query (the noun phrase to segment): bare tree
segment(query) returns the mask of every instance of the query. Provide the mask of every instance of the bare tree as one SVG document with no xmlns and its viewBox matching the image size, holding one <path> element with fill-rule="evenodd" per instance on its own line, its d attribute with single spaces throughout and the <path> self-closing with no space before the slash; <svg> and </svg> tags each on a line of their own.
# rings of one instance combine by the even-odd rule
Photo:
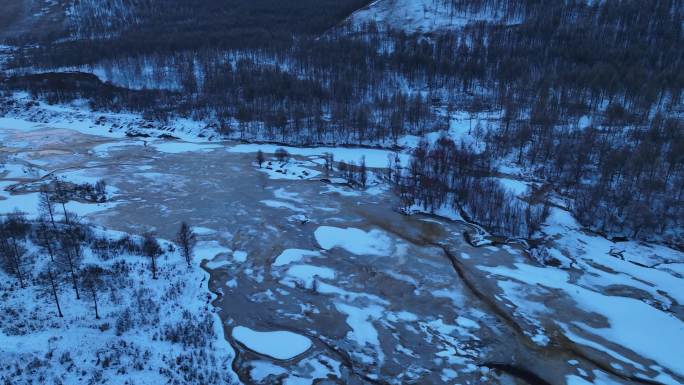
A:
<svg viewBox="0 0 684 385">
<path fill-rule="evenodd" d="M 333 169 L 333 164 L 334 160 L 333 155 L 332 153 L 328 152 L 324 153 L 324 163 L 325 161 L 324 167 L 326 176 L 330 175 Z"/>
<path fill-rule="evenodd" d="M 366 166 L 365 157 L 364 155 L 361 159 L 359 167 L 359 183 L 363 189 L 364 187 L 365 189 L 367 182 L 367 170 Z"/>
<path fill-rule="evenodd" d="M 55 202 L 53 198 L 52 193 L 47 185 L 41 185 L 40 189 L 39 202 L 39 212 L 44 216 L 48 217 L 51 223 L 53 228 L 56 228 L 54 217 L 55 215 L 54 208 Z"/>
<path fill-rule="evenodd" d="M 77 274 L 82 258 L 82 253 L 81 244 L 77 237 L 69 233 L 72 231 L 68 230 L 66 232 L 62 233 L 59 239 L 60 241 L 60 250 L 57 256 L 57 261 L 59 265 L 61 265 L 63 269 L 69 273 L 76 296 L 77 299 L 80 299 L 78 280 Z"/>
<path fill-rule="evenodd" d="M 263 152 L 260 150 L 258 150 L 257 153 L 256 158 L 259 168 L 261 168 L 263 163 L 264 163 L 265 159 Z"/>
<path fill-rule="evenodd" d="M 40 218 L 36 227 L 35 232 L 35 243 L 42 248 L 44 252 L 47 252 L 50 258 L 51 262 L 54 262 L 55 248 L 54 242 L 56 238 L 56 232 L 54 231 L 54 227 L 50 228 L 43 218 Z"/>
<path fill-rule="evenodd" d="M 186 222 L 182 222 L 179 230 L 176 237 L 176 241 L 180 248 L 181 255 L 184 257 L 189 267 L 191 266 L 193 250 L 196 243 L 196 235 L 190 227 Z"/>
<path fill-rule="evenodd" d="M 25 279 L 24 266 L 27 262 L 27 250 L 22 244 L 29 230 L 30 226 L 24 217 L 22 213 L 18 211 L 9 215 L 5 221 L 0 222 L 0 262 L 4 270 L 10 274 L 15 276 L 19 282 L 21 287 L 25 287 Z"/>
<path fill-rule="evenodd" d="M 285 162 L 289 159 L 290 155 L 287 150 L 286 150 L 283 148 L 277 148 L 275 151 L 275 155 L 277 160 L 280 162 Z"/>
<path fill-rule="evenodd" d="M 64 317 L 60 305 L 58 292 L 59 284 L 59 279 L 51 264 L 48 264 L 44 270 L 39 274 L 37 278 L 37 282 L 42 291 L 49 293 L 53 297 L 58 313 L 58 317 Z"/>
<path fill-rule="evenodd" d="M 154 236 L 150 233 L 146 233 L 144 236 L 142 248 L 143 254 L 149 258 L 151 262 L 151 268 L 153 279 L 157 279 L 157 271 L 156 258 L 160 256 L 163 252 L 158 242 Z"/>
<path fill-rule="evenodd" d="M 81 280 L 84 288 L 91 294 L 94 306 L 95 314 L 96 319 L 100 319 L 98 308 L 97 295 L 98 291 L 100 291 L 103 285 L 103 277 L 106 271 L 100 267 L 96 265 L 88 265 L 81 270 Z"/>
<path fill-rule="evenodd" d="M 69 200 L 69 196 L 68 191 L 66 185 L 63 181 L 59 180 L 55 180 L 53 183 L 55 187 L 55 192 L 52 198 L 53 201 L 59 203 L 62 207 L 64 216 L 64 220 L 67 225 L 71 224 L 70 223 L 69 218 L 69 214 L 66 209 L 66 204 Z"/>
</svg>

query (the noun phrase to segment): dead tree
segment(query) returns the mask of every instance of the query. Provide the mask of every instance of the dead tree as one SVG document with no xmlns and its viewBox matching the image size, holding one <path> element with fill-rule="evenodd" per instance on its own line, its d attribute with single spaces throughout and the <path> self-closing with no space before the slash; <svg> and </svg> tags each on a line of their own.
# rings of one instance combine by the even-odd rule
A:
<svg viewBox="0 0 684 385">
<path fill-rule="evenodd" d="M 58 290 L 59 286 L 59 279 L 51 264 L 48 264 L 44 271 L 43 271 L 38 275 L 37 280 L 39 286 L 43 291 L 48 293 L 52 296 L 54 301 L 60 318 L 64 316 L 63 315 L 59 300 Z"/>
<path fill-rule="evenodd" d="M 66 208 L 66 204 L 69 200 L 69 194 L 65 183 L 59 180 L 54 181 L 55 190 L 53 195 L 52 200 L 60 204 L 63 210 L 64 218 L 64 222 L 68 225 L 70 225 L 69 217 L 69 213 L 68 213 Z"/>
<path fill-rule="evenodd" d="M 193 250 L 196 243 L 196 235 L 190 227 L 186 222 L 182 222 L 179 230 L 176 237 L 176 241 L 180 249 L 181 254 L 186 261 L 189 267 L 191 266 Z"/>
<path fill-rule="evenodd" d="M 41 218 L 38 222 L 35 232 L 35 241 L 37 245 L 41 247 L 44 252 L 48 253 L 51 262 L 55 261 L 54 257 L 55 253 L 55 246 L 54 242 L 57 234 L 54 230 L 54 227 L 50 228 L 46 222 Z"/>
<path fill-rule="evenodd" d="M 60 239 L 60 249 L 57 260 L 63 270 L 69 273 L 71 280 L 77 299 L 80 299 L 80 297 L 77 273 L 82 259 L 82 252 L 81 245 L 77 238 L 68 231 L 61 234 Z"/>
<path fill-rule="evenodd" d="M 359 182 L 362 188 L 365 188 L 367 183 L 367 171 L 365 157 L 364 155 L 361 159 L 360 164 L 358 168 Z"/>
<path fill-rule="evenodd" d="M 54 208 L 55 202 L 53 198 L 53 194 L 47 185 L 43 185 L 40 187 L 39 204 L 39 212 L 44 216 L 48 217 L 52 225 L 52 227 L 56 229 L 55 221 L 54 219 L 55 213 Z"/>
<path fill-rule="evenodd" d="M 156 260 L 163 252 L 158 242 L 154 236 L 150 233 L 146 233 L 144 236 L 142 248 L 143 254 L 149 258 L 151 263 L 152 278 L 157 280 L 157 269 Z"/>
<path fill-rule="evenodd" d="M 258 150 L 256 156 L 256 160 L 258 164 L 259 168 L 261 168 L 263 163 L 264 163 L 265 159 L 263 152 L 260 150 Z"/>
<path fill-rule="evenodd" d="M 103 277 L 106 271 L 100 267 L 96 265 L 88 265 L 81 270 L 81 279 L 83 287 L 90 293 L 92 298 L 95 312 L 95 318 L 100 319 L 98 308 L 97 295 L 98 291 L 100 291 L 103 285 Z"/>
<path fill-rule="evenodd" d="M 24 265 L 27 261 L 27 251 L 22 244 L 29 230 L 30 226 L 26 221 L 22 213 L 16 212 L 9 215 L 7 219 L 0 223 L 0 262 L 4 270 L 10 274 L 15 276 L 19 282 L 21 287 L 25 287 L 25 280 Z"/>
</svg>

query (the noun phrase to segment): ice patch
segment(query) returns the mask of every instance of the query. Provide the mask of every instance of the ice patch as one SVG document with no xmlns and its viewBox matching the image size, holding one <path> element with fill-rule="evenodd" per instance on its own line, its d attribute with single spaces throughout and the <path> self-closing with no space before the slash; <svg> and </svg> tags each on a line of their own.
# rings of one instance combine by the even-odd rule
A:
<svg viewBox="0 0 684 385">
<path fill-rule="evenodd" d="M 317 251 L 300 249 L 285 249 L 275 260 L 272 266 L 283 266 L 295 262 L 299 261 L 306 256 L 318 256 L 322 255 Z"/>
<path fill-rule="evenodd" d="M 236 326 L 232 331 L 232 337 L 249 349 L 260 354 L 281 360 L 289 360 L 309 350 L 312 345 L 311 340 L 304 336 L 287 331 L 269 331 L 265 332 L 257 331 L 251 329 L 243 326 Z"/>
<path fill-rule="evenodd" d="M 304 285 L 305 288 L 309 289 L 313 288 L 315 278 L 331 279 L 335 279 L 335 271 L 329 268 L 310 265 L 296 265 L 289 268 L 286 274 L 290 277 Z"/>
<path fill-rule="evenodd" d="M 390 254 L 391 250 L 391 239 L 383 231 L 373 229 L 368 232 L 360 229 L 350 227 L 346 228 L 341 228 L 329 226 L 320 226 L 315 231 L 315 236 L 316 240 L 323 249 L 329 250 L 338 247 L 342 248 L 353 254 L 360 255 L 376 255 L 385 256 Z"/>
<path fill-rule="evenodd" d="M 180 153 L 191 152 L 204 151 L 211 150 L 223 147 L 223 146 L 218 144 L 202 143 L 197 143 L 178 141 L 162 141 L 152 143 L 152 145 L 157 151 L 169 154 L 176 154 Z"/>
<path fill-rule="evenodd" d="M 244 251 L 238 250 L 237 250 L 233 252 L 233 258 L 236 262 L 240 262 L 241 263 L 246 261 L 247 259 L 248 253 Z"/>
<path fill-rule="evenodd" d="M 276 200 L 261 200 L 260 203 L 272 208 L 283 208 L 288 209 L 295 212 L 306 212 L 306 210 L 297 207 L 290 203 Z"/>
</svg>

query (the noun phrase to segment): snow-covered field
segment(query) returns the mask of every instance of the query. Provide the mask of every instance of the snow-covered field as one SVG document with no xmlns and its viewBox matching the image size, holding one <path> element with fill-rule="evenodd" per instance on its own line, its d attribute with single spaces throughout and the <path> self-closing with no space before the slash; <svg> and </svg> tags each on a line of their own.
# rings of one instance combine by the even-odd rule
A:
<svg viewBox="0 0 684 385">
<path fill-rule="evenodd" d="M 164 255 L 158 258 L 158 279 L 152 279 L 148 259 L 139 255 L 114 253 L 105 259 L 90 248 L 83 249 L 83 265 L 96 265 L 105 269 L 102 285 L 96 294 L 99 318 L 95 318 L 93 296 L 81 286 L 80 299 L 76 299 L 74 289 L 68 283 L 58 283 L 57 293 L 63 317 L 59 317 L 52 294 L 36 282 L 37 274 L 50 262 L 47 254 L 29 241 L 28 251 L 36 260 L 29 272 L 33 277 L 27 287 L 21 289 L 15 279 L 0 271 L 0 292 L 3 310 L 0 316 L 0 378 L 3 383 L 99 383 L 106 379 L 110 383 L 131 384 L 157 384 L 161 382 L 234 383 L 238 381 L 230 366 L 235 353 L 224 338 L 221 323 L 210 304 L 213 295 L 207 290 L 208 274 L 199 267 L 199 258 L 213 258 L 213 250 L 196 249 L 197 261 L 189 268 L 177 251 L 170 251 L 168 242 L 162 241 Z M 115 240 L 123 237 L 123 233 L 94 227 L 95 236 Z"/>
</svg>

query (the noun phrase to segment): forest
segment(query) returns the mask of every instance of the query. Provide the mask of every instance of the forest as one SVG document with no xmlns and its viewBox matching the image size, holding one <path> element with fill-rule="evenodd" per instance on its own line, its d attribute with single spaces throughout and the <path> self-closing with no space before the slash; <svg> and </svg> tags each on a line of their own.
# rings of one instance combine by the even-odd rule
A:
<svg viewBox="0 0 684 385">
<path fill-rule="evenodd" d="M 484 143 L 484 150 L 476 150 L 454 138 L 421 145 L 414 153 L 413 162 L 401 171 L 397 188 L 405 199 L 429 208 L 454 204 L 472 219 L 503 235 L 529 238 L 546 212 L 543 195 L 552 191 L 565 198 L 569 207 L 584 226 L 603 233 L 634 238 L 658 238 L 679 246 L 682 241 L 684 154 L 682 90 L 684 86 L 684 3 L 680 0 L 639 1 L 629 0 L 543 2 L 539 0 L 437 0 L 452 13 L 469 12 L 492 13 L 492 20 L 470 23 L 458 31 L 433 31 L 428 34 L 408 33 L 371 23 L 334 25 L 363 2 L 321 6 L 263 1 L 252 4 L 249 13 L 232 2 L 230 6 L 205 1 L 197 11 L 206 16 L 186 29 L 189 12 L 180 0 L 177 7 L 160 7 L 154 2 L 129 2 L 134 5 L 107 10 L 108 15 L 123 9 L 138 15 L 130 26 L 97 24 L 95 2 L 80 1 L 78 39 L 24 47 L 12 58 L 1 85 L 6 93 L 21 89 L 55 104 L 85 98 L 95 110 L 130 110 L 161 121 L 177 116 L 205 121 L 227 138 L 273 141 L 298 145 L 351 144 L 394 146 L 402 136 L 449 130 L 450 115 L 456 111 L 500 117 L 474 129 L 474 135 Z M 508 196 L 490 180 L 502 160 L 512 162 L 547 186 L 535 196 L 522 199 Z M 97 68 L 112 78 L 111 84 L 87 75 L 56 73 L 65 68 L 76 71 Z M 120 86 L 122 78 L 130 84 L 160 84 L 158 88 Z M 310 13 L 325 10 L 318 23 L 307 23 Z M 232 17 L 218 17 L 228 7 Z M 28 66 L 41 73 L 27 75 Z"/>
</svg>

